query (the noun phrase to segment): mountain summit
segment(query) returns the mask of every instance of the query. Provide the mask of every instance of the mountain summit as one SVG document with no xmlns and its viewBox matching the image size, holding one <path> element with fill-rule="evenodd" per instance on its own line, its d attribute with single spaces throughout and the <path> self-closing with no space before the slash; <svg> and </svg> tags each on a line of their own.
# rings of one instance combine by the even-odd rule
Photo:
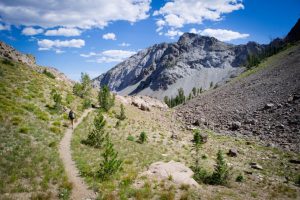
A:
<svg viewBox="0 0 300 200">
<path fill-rule="evenodd" d="M 256 54 L 262 51 L 263 46 L 254 42 L 250 42 L 244 45 L 233 45 L 222 42 L 212 37 L 202 36 L 191 33 L 184 33 L 176 43 L 163 43 L 154 45 L 139 52 L 117 65 L 106 73 L 94 79 L 94 85 L 97 86 L 107 85 L 113 90 L 122 95 L 133 95 L 138 94 L 143 95 L 147 95 L 161 99 L 165 96 L 176 96 L 178 88 L 182 88 L 186 94 L 191 92 L 193 87 L 205 89 L 209 87 L 211 83 L 215 83 L 223 82 L 233 76 L 240 73 L 245 69 L 241 66 L 246 62 L 248 54 Z"/>
</svg>

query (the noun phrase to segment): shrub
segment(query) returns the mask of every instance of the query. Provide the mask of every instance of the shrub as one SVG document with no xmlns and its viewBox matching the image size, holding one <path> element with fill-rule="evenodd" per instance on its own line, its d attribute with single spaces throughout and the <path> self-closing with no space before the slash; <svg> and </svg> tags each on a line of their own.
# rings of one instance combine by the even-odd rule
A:
<svg viewBox="0 0 300 200">
<path fill-rule="evenodd" d="M 296 178 L 295 183 L 296 185 L 300 186 L 300 174 L 298 174 Z"/>
<path fill-rule="evenodd" d="M 193 176 L 194 180 L 198 182 L 199 183 L 207 183 L 209 179 L 209 175 L 207 171 L 198 165 L 199 166 L 194 166 L 190 168 L 193 170 L 194 174 Z"/>
<path fill-rule="evenodd" d="M 60 111 L 62 108 L 62 97 L 54 88 L 51 92 L 52 97 L 54 102 L 54 109 L 58 111 Z"/>
<path fill-rule="evenodd" d="M 229 175 L 229 169 L 226 162 L 225 162 L 222 151 L 220 149 L 217 154 L 216 164 L 217 164 L 211 177 L 209 182 L 212 184 L 217 185 L 226 185 L 228 181 Z"/>
<path fill-rule="evenodd" d="M 197 129 L 195 131 L 194 129 L 194 134 L 193 139 L 194 145 L 198 146 L 199 145 L 203 144 L 204 142 L 202 135 L 201 136 L 200 131 L 201 130 Z"/>
<path fill-rule="evenodd" d="M 66 96 L 66 99 L 65 100 L 68 105 L 70 105 L 74 100 L 74 96 L 70 93 L 69 92 Z"/>
<path fill-rule="evenodd" d="M 130 135 L 127 137 L 128 142 L 129 141 L 134 141 L 135 140 L 134 136 Z"/>
<path fill-rule="evenodd" d="M 13 66 L 14 66 L 14 64 L 11 60 L 5 59 L 3 61 L 2 59 L 2 64 Z"/>
<path fill-rule="evenodd" d="M 91 107 L 92 101 L 88 98 L 84 98 L 82 105 L 83 105 L 83 109 L 86 109 Z"/>
<path fill-rule="evenodd" d="M 121 125 L 121 121 L 119 119 L 116 123 L 115 128 L 117 128 Z"/>
<path fill-rule="evenodd" d="M 147 134 L 145 132 L 141 132 L 140 136 L 139 137 L 139 141 L 138 142 L 142 144 L 147 141 Z"/>
<path fill-rule="evenodd" d="M 107 134 L 103 153 L 101 154 L 103 159 L 101 163 L 100 164 L 100 168 L 97 173 L 99 178 L 103 181 L 109 179 L 110 177 L 121 169 L 121 166 L 123 161 L 119 159 L 118 158 L 118 152 L 116 152 L 112 143 Z"/>
<path fill-rule="evenodd" d="M 243 182 L 244 180 L 244 178 L 242 174 L 239 174 L 236 178 L 236 182 Z"/>
<path fill-rule="evenodd" d="M 101 148 L 103 144 L 104 140 L 106 136 L 105 134 L 104 127 L 106 123 L 102 114 L 100 113 L 102 112 L 98 112 L 98 113 L 94 120 L 94 126 L 92 130 L 89 134 L 87 138 L 88 139 L 82 140 L 82 142 L 83 144 L 91 146 L 95 148 Z"/>
<path fill-rule="evenodd" d="M 55 75 L 45 69 L 43 70 L 43 74 L 49 77 L 50 78 L 55 79 L 56 78 Z"/>
<path fill-rule="evenodd" d="M 29 127 L 27 126 L 23 126 L 19 128 L 19 132 L 22 133 L 28 133 L 29 131 Z"/>
</svg>

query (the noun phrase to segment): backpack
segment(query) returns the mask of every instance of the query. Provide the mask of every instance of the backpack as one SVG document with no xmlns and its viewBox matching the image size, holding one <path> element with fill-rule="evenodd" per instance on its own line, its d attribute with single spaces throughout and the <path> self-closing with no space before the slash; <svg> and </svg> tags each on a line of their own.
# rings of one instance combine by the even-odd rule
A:
<svg viewBox="0 0 300 200">
<path fill-rule="evenodd" d="M 75 113 L 72 111 L 70 111 L 69 114 L 69 118 L 73 120 L 74 118 L 75 120 Z"/>
</svg>

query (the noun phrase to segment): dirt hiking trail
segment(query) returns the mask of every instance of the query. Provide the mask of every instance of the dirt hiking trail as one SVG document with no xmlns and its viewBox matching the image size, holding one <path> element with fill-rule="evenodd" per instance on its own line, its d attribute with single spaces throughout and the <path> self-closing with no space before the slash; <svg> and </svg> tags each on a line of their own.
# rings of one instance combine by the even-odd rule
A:
<svg viewBox="0 0 300 200">
<path fill-rule="evenodd" d="M 92 190 L 89 190 L 83 179 L 80 177 L 78 169 L 76 167 L 75 163 L 72 159 L 71 152 L 71 141 L 73 130 L 69 127 L 66 131 L 64 136 L 60 143 L 59 149 L 60 157 L 62 160 L 69 180 L 72 184 L 73 187 L 71 197 L 72 200 L 78 200 L 95 199 L 96 195 Z M 77 125 L 81 123 L 84 117 L 85 117 L 89 114 L 88 113 L 92 111 L 92 109 L 89 109 L 85 110 L 81 117 L 74 124 L 74 130 L 77 126 Z"/>
</svg>

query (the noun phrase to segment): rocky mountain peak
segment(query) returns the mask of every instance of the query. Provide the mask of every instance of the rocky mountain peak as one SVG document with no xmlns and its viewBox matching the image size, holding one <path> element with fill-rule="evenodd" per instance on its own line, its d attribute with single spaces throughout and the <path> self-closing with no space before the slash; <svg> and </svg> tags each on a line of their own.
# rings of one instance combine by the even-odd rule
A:
<svg viewBox="0 0 300 200">
<path fill-rule="evenodd" d="M 194 87 L 204 89 L 209 88 L 212 81 L 214 84 L 223 82 L 232 76 L 240 73 L 245 69 L 241 66 L 245 63 L 248 54 L 255 54 L 261 51 L 263 47 L 256 43 L 249 43 L 245 45 L 236 45 L 228 44 L 211 37 L 198 35 L 193 33 L 184 33 L 176 43 L 166 43 L 156 44 L 139 52 L 117 65 L 106 73 L 94 79 L 94 86 L 108 85 L 112 91 L 113 90 L 122 95 L 133 95 L 137 94 L 144 95 L 148 95 L 162 100 L 166 96 L 176 96 L 178 89 L 183 87 L 185 94 L 189 94 Z"/>
</svg>

